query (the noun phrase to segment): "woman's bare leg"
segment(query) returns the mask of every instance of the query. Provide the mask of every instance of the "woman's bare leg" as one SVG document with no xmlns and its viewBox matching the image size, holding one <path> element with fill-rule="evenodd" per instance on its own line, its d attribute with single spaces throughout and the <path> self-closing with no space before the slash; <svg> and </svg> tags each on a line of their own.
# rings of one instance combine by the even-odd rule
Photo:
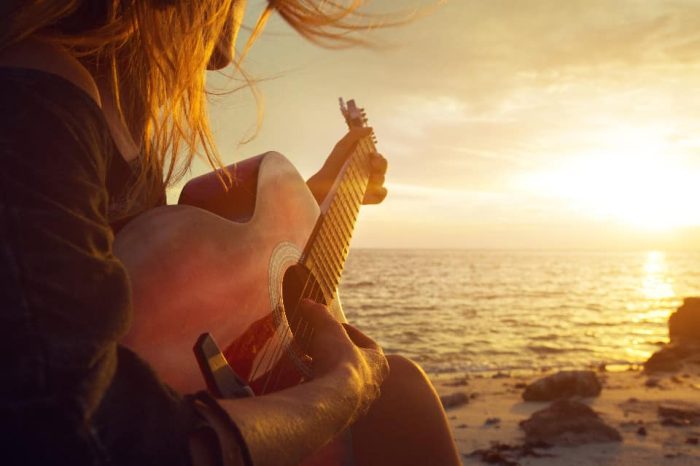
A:
<svg viewBox="0 0 700 466">
<path fill-rule="evenodd" d="M 388 356 L 390 368 L 390 376 L 383 382 L 381 396 L 373 405 L 367 415 L 358 421 L 352 428 L 353 447 L 358 466 L 391 466 L 432 465 L 449 466 L 461 464 L 443 408 L 437 395 L 426 375 L 421 368 L 411 361 L 401 356 Z"/>
</svg>

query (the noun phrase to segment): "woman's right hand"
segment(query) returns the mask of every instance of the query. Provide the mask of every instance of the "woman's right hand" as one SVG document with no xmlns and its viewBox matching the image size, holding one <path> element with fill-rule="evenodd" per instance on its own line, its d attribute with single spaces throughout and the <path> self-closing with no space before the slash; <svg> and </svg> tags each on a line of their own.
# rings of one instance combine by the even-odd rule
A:
<svg viewBox="0 0 700 466">
<path fill-rule="evenodd" d="M 381 384 L 388 374 L 388 362 L 378 344 L 350 325 L 338 323 L 325 306 L 306 299 L 300 303 L 299 310 L 303 317 L 314 329 L 308 353 L 313 359 L 314 378 L 305 383 L 260 396 L 244 398 L 218 400 L 219 404 L 234 422 L 244 439 L 254 464 L 265 466 L 295 465 L 300 463 L 343 431 L 366 412 L 371 404 L 379 395 Z M 240 465 L 243 457 L 238 438 L 233 436 L 226 420 L 206 406 L 198 406 L 199 412 L 215 429 L 223 449 L 224 465 Z M 195 464 L 205 464 L 206 446 L 201 444 L 201 439 L 193 438 L 190 443 Z"/>
<path fill-rule="evenodd" d="M 348 383 L 351 395 L 357 398 L 357 407 L 355 419 L 365 413 L 371 404 L 380 395 L 380 387 L 389 372 L 388 363 L 380 346 L 373 340 L 348 323 L 342 324 L 333 317 L 325 306 L 310 300 L 301 300 L 300 311 L 314 329 L 314 333 L 309 344 L 309 354 L 313 360 L 314 379 L 326 375 L 341 374 Z"/>
</svg>

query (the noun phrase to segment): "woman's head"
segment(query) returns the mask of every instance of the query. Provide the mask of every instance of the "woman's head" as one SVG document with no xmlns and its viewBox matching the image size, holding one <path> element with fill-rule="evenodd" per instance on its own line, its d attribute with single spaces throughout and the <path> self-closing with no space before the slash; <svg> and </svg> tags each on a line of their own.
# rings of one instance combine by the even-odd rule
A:
<svg viewBox="0 0 700 466">
<path fill-rule="evenodd" d="M 205 69 L 221 69 L 233 61 L 236 38 L 247 0 L 9 0 L 4 0 L 0 9 L 0 50 L 31 36 L 59 44 L 67 48 L 104 82 L 108 82 L 125 123 L 142 146 L 143 162 L 147 168 L 164 171 L 166 181 L 176 181 L 189 166 L 195 153 L 199 152 L 215 167 L 221 166 L 210 132 L 206 114 Z M 332 42 L 354 43 L 345 33 L 359 27 L 348 19 L 363 1 L 349 0 L 346 5 L 322 0 L 268 0 L 264 11 L 253 30 L 242 55 L 261 30 L 269 14 L 276 10 L 294 28 L 307 38 L 328 45 Z"/>
</svg>

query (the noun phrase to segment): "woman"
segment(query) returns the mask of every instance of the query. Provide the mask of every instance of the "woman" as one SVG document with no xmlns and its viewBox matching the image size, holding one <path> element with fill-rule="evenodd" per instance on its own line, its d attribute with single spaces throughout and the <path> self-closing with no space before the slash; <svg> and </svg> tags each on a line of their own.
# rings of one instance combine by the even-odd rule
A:
<svg viewBox="0 0 700 466">
<path fill-rule="evenodd" d="M 113 231 L 136 214 L 163 202 L 164 186 L 183 175 L 199 146 L 214 168 L 221 165 L 208 129 L 204 100 L 204 71 L 230 64 L 246 0 L 11 0 L 0 5 L 0 151 L 3 163 L 0 180 L 2 300 L 0 350 L 3 360 L 0 409 L 4 464 L 243 464 L 270 465 L 298 464 L 351 425 L 354 453 L 357 464 L 459 464 L 436 394 L 420 369 L 406 359 L 384 356 L 377 344 L 352 327 L 338 324 L 321 304 L 305 303 L 302 310 L 318 330 L 310 352 L 314 360 L 314 379 L 302 385 L 265 396 L 239 400 L 214 400 L 204 394 L 183 396 L 170 390 L 136 354 L 119 345 L 130 321 L 130 289 L 125 269 L 112 253 Z M 342 33 L 355 27 L 349 20 L 358 2 L 325 13 L 313 0 L 272 0 L 254 32 L 255 37 L 268 14 L 275 10 L 303 35 L 314 40 L 347 40 Z M 362 135 L 352 131 L 343 139 L 321 171 L 308 183 L 317 200 L 323 198 L 336 161 Z M 380 202 L 386 193 L 382 185 L 386 163 L 377 154 L 367 202 Z"/>
</svg>

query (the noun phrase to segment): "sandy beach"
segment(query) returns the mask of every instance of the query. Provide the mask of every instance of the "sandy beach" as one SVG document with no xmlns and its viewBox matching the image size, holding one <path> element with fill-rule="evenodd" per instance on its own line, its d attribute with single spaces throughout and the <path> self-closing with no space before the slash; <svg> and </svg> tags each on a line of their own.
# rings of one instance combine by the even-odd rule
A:
<svg viewBox="0 0 700 466">
<path fill-rule="evenodd" d="M 463 392 L 468 402 L 446 409 L 464 465 L 478 465 L 482 464 L 555 466 L 566 465 L 695 465 L 700 464 L 700 419 L 670 419 L 663 416 L 663 408 L 678 408 L 683 412 L 700 413 L 700 366 L 695 365 L 677 373 L 645 374 L 640 366 L 620 371 L 597 370 L 596 375 L 603 386 L 599 396 L 579 399 L 600 415 L 603 422 L 617 430 L 623 439 L 619 442 L 593 443 L 571 446 L 526 446 L 523 431 L 518 424 L 551 403 L 545 402 L 525 402 L 522 398 L 523 389 L 528 383 L 547 375 L 546 373 L 520 374 L 496 373 L 432 378 L 442 398 Z"/>
</svg>

